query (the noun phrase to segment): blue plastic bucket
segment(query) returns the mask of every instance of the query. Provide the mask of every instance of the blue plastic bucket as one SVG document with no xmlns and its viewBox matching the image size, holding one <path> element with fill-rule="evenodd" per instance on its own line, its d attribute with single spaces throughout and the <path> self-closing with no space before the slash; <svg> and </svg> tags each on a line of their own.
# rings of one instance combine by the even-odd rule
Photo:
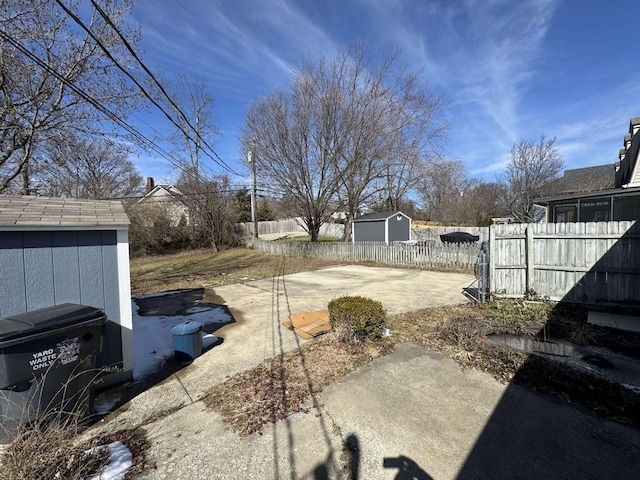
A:
<svg viewBox="0 0 640 480">
<path fill-rule="evenodd" d="M 202 354 L 202 336 L 203 324 L 192 321 L 188 321 L 177 325 L 171 328 L 171 332 L 173 336 L 173 343 L 175 355 L 175 361 L 183 363 L 187 363 L 191 362 L 196 358 Z"/>
</svg>

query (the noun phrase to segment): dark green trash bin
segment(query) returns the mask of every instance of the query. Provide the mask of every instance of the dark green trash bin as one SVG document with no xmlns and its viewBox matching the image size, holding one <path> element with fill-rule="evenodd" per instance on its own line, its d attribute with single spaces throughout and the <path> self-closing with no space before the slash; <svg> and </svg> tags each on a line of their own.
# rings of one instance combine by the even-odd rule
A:
<svg viewBox="0 0 640 480">
<path fill-rule="evenodd" d="M 93 382 L 96 376 L 95 365 L 95 355 L 101 351 L 107 319 L 103 309 L 68 303 L 16 315 L 0 320 L 0 423 L 0 442 L 5 443 L 11 440 L 21 426 L 32 422 L 37 419 L 54 423 L 69 413 L 87 414 L 93 409 Z"/>
</svg>

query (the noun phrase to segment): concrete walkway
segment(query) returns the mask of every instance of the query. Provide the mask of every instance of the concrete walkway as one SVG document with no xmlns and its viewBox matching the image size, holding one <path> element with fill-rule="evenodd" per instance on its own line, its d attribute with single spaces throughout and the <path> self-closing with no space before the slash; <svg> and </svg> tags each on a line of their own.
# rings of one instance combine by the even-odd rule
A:
<svg viewBox="0 0 640 480">
<path fill-rule="evenodd" d="M 500 385 L 487 374 L 475 370 L 462 371 L 454 361 L 412 344 L 403 344 L 391 355 L 377 360 L 322 392 L 316 400 L 319 407 L 306 414 L 296 414 L 271 426 L 264 433 L 241 438 L 231 431 L 214 412 L 206 411 L 202 402 L 197 402 L 148 427 L 148 436 L 153 445 L 149 454 L 159 467 L 138 477 L 144 479 L 314 479 L 341 478 L 343 465 L 350 463 L 358 479 L 564 479 L 637 479 L 640 466 L 640 434 L 638 430 L 599 420 L 583 410 L 566 403 L 554 401 L 516 386 Z M 343 442 L 352 446 L 350 457 L 342 455 Z"/>
<path fill-rule="evenodd" d="M 227 303 L 238 321 L 215 332 L 225 341 L 162 383 L 142 393 L 122 408 L 109 423 L 110 430 L 132 426 L 150 416 L 158 419 L 146 427 L 151 445 L 148 456 L 158 467 L 139 476 L 143 479 L 222 479 L 339 478 L 345 463 L 351 463 L 359 479 L 420 478 L 637 478 L 640 439 L 638 431 L 598 420 L 577 408 L 551 401 L 516 387 L 497 384 L 489 375 L 476 371 L 461 371 L 457 363 L 412 344 L 401 345 L 395 353 L 376 361 L 322 392 L 315 400 L 316 407 L 307 414 L 297 414 L 268 427 L 263 434 L 240 438 L 199 401 L 209 389 L 231 375 L 255 366 L 266 358 L 298 347 L 302 342 L 280 324 L 292 313 L 324 308 L 330 299 L 344 294 L 365 295 L 381 301 L 389 313 L 463 302 L 461 290 L 474 280 L 469 275 L 356 266 L 344 266 L 219 288 L 207 300 Z M 342 446 L 345 441 L 352 446 L 351 456 L 344 456 Z M 174 413 L 161 413 L 179 407 Z"/>
</svg>

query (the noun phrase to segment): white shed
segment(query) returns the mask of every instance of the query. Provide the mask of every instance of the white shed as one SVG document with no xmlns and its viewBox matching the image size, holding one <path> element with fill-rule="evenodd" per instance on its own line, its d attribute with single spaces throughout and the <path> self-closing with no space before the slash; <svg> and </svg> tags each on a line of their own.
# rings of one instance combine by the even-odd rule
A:
<svg viewBox="0 0 640 480">
<path fill-rule="evenodd" d="M 121 202 L 43 197 L 0 195 L 0 321 L 8 316 L 66 303 L 76 303 L 103 309 L 108 319 L 102 353 L 97 356 L 96 367 L 108 370 L 111 374 L 105 376 L 103 380 L 109 384 L 130 378 L 133 365 L 132 320 L 131 303 L 128 235 L 129 221 Z"/>
</svg>

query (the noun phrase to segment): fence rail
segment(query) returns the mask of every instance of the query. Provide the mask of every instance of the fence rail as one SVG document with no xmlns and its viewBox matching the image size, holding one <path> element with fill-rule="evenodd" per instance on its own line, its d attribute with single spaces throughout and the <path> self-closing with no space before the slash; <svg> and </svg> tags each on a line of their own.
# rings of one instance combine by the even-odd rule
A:
<svg viewBox="0 0 640 480">
<path fill-rule="evenodd" d="M 491 288 L 493 293 L 519 297 L 529 291 L 550 299 L 586 303 L 627 303 L 640 301 L 640 291 L 637 287 L 640 282 L 640 224 L 627 221 L 614 222 L 550 224 L 520 224 L 491 226 L 489 263 Z"/>
<path fill-rule="evenodd" d="M 415 244 L 395 243 L 390 245 L 378 242 L 320 242 L 316 243 L 300 242 L 271 242 L 252 238 L 248 238 L 247 243 L 248 247 L 274 255 L 296 256 L 337 260 L 404 265 L 423 266 L 472 270 L 477 262 L 479 245 L 475 244 Z"/>
</svg>

